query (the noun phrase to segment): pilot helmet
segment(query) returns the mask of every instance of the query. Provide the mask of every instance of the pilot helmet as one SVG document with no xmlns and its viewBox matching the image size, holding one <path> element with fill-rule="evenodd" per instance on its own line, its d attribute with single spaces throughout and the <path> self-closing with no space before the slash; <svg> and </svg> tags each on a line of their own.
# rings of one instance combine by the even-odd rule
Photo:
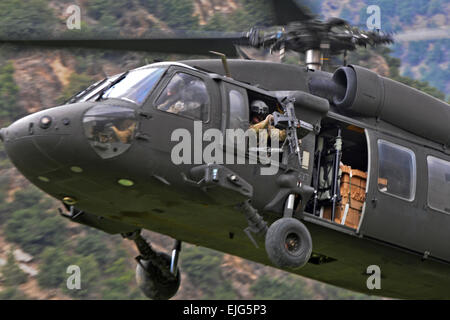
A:
<svg viewBox="0 0 450 320">
<path fill-rule="evenodd" d="M 256 100 L 251 103 L 251 111 L 253 114 L 260 115 L 264 115 L 269 113 L 269 108 L 266 104 L 266 103 L 260 100 Z"/>
<path fill-rule="evenodd" d="M 184 85 L 184 81 L 182 77 L 178 74 L 176 74 L 171 80 L 168 85 L 167 88 L 167 92 L 171 94 L 175 93 L 181 90 Z"/>
</svg>

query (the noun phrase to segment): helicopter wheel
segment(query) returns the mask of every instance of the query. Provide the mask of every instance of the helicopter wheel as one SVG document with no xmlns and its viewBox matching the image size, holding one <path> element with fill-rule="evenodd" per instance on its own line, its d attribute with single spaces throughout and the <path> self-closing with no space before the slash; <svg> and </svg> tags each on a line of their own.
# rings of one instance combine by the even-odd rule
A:
<svg viewBox="0 0 450 320">
<path fill-rule="evenodd" d="M 311 255 L 312 249 L 312 240 L 309 232 L 305 225 L 295 218 L 281 218 L 273 223 L 268 229 L 265 240 L 265 245 L 268 256 L 274 265 L 281 268 L 291 268 L 295 269 L 303 267 L 308 261 Z"/>
<path fill-rule="evenodd" d="M 141 260 L 138 264 L 136 270 L 136 280 L 138 285 L 144 294 L 149 298 L 153 300 L 167 300 L 173 297 L 178 291 L 180 284 L 180 270 L 177 268 L 176 276 L 169 278 L 162 273 L 160 268 L 167 268 L 168 273 L 170 269 L 171 257 L 164 253 L 157 253 L 166 262 L 166 266 L 157 266 L 147 260 Z"/>
</svg>

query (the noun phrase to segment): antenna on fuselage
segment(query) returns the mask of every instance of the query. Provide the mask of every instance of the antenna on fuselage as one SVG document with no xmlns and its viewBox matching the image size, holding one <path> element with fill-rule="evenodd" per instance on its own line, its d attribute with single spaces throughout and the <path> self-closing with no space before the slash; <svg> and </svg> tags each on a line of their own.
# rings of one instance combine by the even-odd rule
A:
<svg viewBox="0 0 450 320">
<path fill-rule="evenodd" d="M 220 57 L 221 57 L 222 63 L 224 68 L 225 74 L 227 77 L 231 78 L 231 73 L 228 66 L 227 59 L 226 55 L 222 53 L 213 51 L 208 51 L 211 53 Z"/>
</svg>

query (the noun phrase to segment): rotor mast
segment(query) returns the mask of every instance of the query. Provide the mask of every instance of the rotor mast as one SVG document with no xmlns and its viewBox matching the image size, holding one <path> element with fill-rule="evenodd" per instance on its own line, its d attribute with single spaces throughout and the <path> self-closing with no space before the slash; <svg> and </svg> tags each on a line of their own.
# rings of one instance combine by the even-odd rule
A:
<svg viewBox="0 0 450 320">
<path fill-rule="evenodd" d="M 305 53 L 305 63 L 308 69 L 315 70 L 320 70 L 322 69 L 323 59 L 323 55 L 320 49 L 308 49 Z"/>
</svg>

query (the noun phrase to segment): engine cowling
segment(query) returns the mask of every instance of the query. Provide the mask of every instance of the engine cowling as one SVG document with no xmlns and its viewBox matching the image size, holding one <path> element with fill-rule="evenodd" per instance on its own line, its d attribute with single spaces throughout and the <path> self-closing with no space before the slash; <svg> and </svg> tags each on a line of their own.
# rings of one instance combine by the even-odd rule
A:
<svg viewBox="0 0 450 320">
<path fill-rule="evenodd" d="M 318 80 L 312 78 L 309 84 L 311 93 L 327 98 L 331 104 L 337 107 L 340 112 L 360 115 L 360 116 L 377 118 L 418 135 L 444 145 L 450 146 L 450 106 L 444 102 L 418 90 L 388 78 L 380 76 L 372 71 L 355 65 L 351 65 L 336 70 L 331 78 Z"/>
</svg>

